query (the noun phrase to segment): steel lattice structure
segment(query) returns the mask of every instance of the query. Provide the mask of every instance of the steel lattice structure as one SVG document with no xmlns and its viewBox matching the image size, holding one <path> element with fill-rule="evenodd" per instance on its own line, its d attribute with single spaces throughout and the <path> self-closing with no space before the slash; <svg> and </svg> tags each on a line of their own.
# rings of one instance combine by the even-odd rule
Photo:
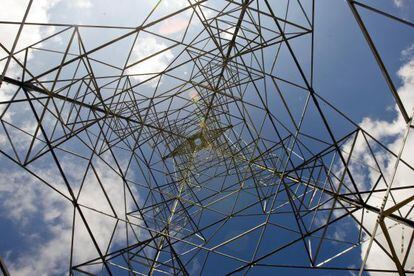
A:
<svg viewBox="0 0 414 276">
<path fill-rule="evenodd" d="M 71 274 L 190 274 L 207 273 L 218 266 L 223 273 L 247 273 L 283 269 L 354 271 L 393 272 L 403 275 L 414 272 L 407 264 L 413 256 L 413 184 L 393 185 L 397 169 L 403 168 L 413 171 L 414 167 L 402 158 L 404 145 L 412 127 L 412 117 L 402 101 L 360 14 L 361 10 L 385 17 L 407 27 L 414 27 L 412 23 L 358 1 L 348 0 L 349 7 L 383 75 L 407 125 L 401 150 L 397 152 L 359 126 L 314 90 L 314 1 L 294 0 L 285 2 L 262 0 L 226 1 L 192 0 L 169 14 L 159 14 L 157 3 L 140 25 L 131 27 L 30 22 L 26 20 L 32 4 L 30 0 L 24 18 L 15 22 L 3 21 L 0 25 L 15 25 L 17 32 L 10 49 L 1 42 L 3 69 L 1 76 L 2 88 L 12 92 L 9 100 L 1 102 L 1 134 L 5 141 L 0 150 L 1 154 L 48 187 L 73 207 L 73 217 L 69 269 Z M 53 32 L 32 45 L 19 49 L 18 42 L 25 30 L 38 25 L 54 27 Z M 394 263 L 393 269 L 364 266 L 374 244 Z M 169 24 L 184 13 L 187 19 L 185 26 L 178 34 L 156 32 L 159 24 Z M 144 56 L 134 55 L 134 50 L 145 37 L 162 41 L 164 47 L 151 49 Z M 346 259 L 348 252 L 359 249 L 366 244 L 363 264 Z M 76 252 L 87 246 L 95 248 L 93 257 L 80 261 Z M 400 242 L 392 239 L 389 232 L 402 231 L 409 246 L 400 249 Z M 151 64 L 171 53 L 167 65 L 150 72 Z M 386 154 L 395 166 L 394 173 L 389 174 L 379 156 Z M 348 234 L 346 239 L 335 236 L 336 228 L 346 226 Z M 43 174 L 46 165 L 54 168 L 54 177 Z M 85 195 L 93 189 L 97 200 L 87 200 Z M 107 230 L 96 224 L 98 218 L 106 221 Z M 80 236 L 79 227 L 86 233 L 88 245 Z M 79 165 L 76 178 L 72 177 L 73 164 Z M 366 184 L 368 176 L 375 178 L 373 187 Z M 23 114 L 23 118 L 17 119 L 9 114 Z M 55 38 L 59 38 L 59 48 L 55 47 Z M 367 150 L 361 157 L 361 147 Z M 27 131 L 26 124 L 34 126 Z M 92 35 L 94 42 L 87 42 Z"/>
</svg>

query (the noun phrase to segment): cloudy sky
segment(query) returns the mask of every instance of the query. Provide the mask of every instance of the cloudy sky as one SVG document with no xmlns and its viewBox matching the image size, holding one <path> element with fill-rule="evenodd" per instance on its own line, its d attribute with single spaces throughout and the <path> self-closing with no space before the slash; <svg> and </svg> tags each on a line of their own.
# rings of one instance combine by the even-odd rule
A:
<svg viewBox="0 0 414 276">
<path fill-rule="evenodd" d="M 75 249 L 72 263 L 81 263 L 98 256 L 86 229 L 80 222 L 72 234 L 72 222 L 81 220 L 78 213 L 74 216 L 72 204 L 61 197 L 70 197 L 63 180 L 56 178 L 57 169 L 50 157 L 43 157 L 43 161 L 31 164 L 29 169 L 38 176 L 23 170 L 5 156 L 0 155 L 0 254 L 13 275 L 64 275 L 68 270 L 70 262 L 69 249 L 74 234 Z M 316 0 L 315 67 L 315 89 L 320 95 L 342 111 L 365 130 L 397 153 L 402 147 L 406 125 L 390 93 L 374 59 L 345 1 Z M 118 224 L 114 218 L 98 214 L 98 212 L 113 213 L 115 217 L 125 217 L 142 199 L 139 190 L 131 191 L 135 199 L 123 197 L 125 186 L 118 172 L 123 171 L 128 179 L 140 179 L 141 175 L 137 170 L 127 168 L 128 155 L 124 156 L 125 164 L 119 164 L 120 170 L 114 166 L 113 157 L 107 153 L 99 157 L 94 156 L 89 163 L 62 153 L 60 158 L 68 179 L 75 183 L 85 183 L 77 202 L 89 207 L 84 213 L 98 239 L 99 247 L 106 248 L 111 241 L 120 248 L 126 244 L 125 225 Z M 133 27 L 145 23 L 146 17 L 156 4 L 155 0 L 142 1 L 126 0 L 119 1 L 101 0 L 34 0 L 25 22 L 106 25 Z M 370 30 L 407 110 L 411 115 L 414 103 L 414 30 L 378 16 L 366 13 L 367 26 Z M 135 40 L 120 43 L 135 43 L 131 53 L 124 53 L 122 45 L 104 58 L 107 62 L 126 69 L 125 73 L 133 75 L 134 82 L 146 82 L 142 89 L 150 92 L 160 83 L 159 79 L 144 73 L 162 71 L 174 60 L 176 52 L 166 49 L 171 45 L 143 32 Z M 15 48 L 15 52 L 59 31 L 61 27 L 50 27 L 31 25 L 25 28 Z M 170 37 L 179 37 L 186 28 L 190 13 L 182 13 L 180 17 L 176 17 L 157 25 L 151 30 Z M 23 18 L 28 2 L 24 0 L 0 0 L 7 9 L 0 9 L 0 21 L 19 21 Z M 14 108 L 3 114 L 3 119 L 16 125 L 28 133 L 35 133 L 35 124 L 26 117 L 31 111 L 27 108 Z M 414 20 L 414 4 L 409 0 L 379 1 L 378 6 L 409 20 Z M 105 32 L 83 31 L 85 49 L 91 49 L 127 31 L 113 30 Z M 9 52 L 12 48 L 19 25 L 1 23 L 0 28 L 0 42 Z M 367 262 L 367 267 L 393 268 L 393 264 L 374 243 Z M 55 62 L 50 56 L 46 57 L 39 52 L 31 51 L 27 57 L 33 72 L 41 72 Z M 161 2 L 158 16 L 170 13 L 186 6 L 186 1 L 170 0 Z M 402 166 L 398 171 L 393 186 L 404 186 L 413 177 L 411 170 Z M 414 164 L 414 137 L 409 135 L 401 157 L 410 164 Z M 357 151 L 353 157 L 371 165 L 372 161 L 366 154 L 368 149 L 361 136 L 357 141 Z M 400 243 L 402 248 L 407 248 L 410 230 L 395 226 L 389 232 L 396 240 L 401 241 L 401 231 L 405 231 L 406 237 Z M 384 153 L 382 161 L 383 169 L 391 180 L 396 159 Z M 375 171 L 362 171 L 360 176 L 366 188 L 374 185 L 376 177 Z M 38 46 L 53 48 L 63 44 L 70 34 L 64 34 Z M 30 143 L 30 139 L 24 135 L 17 135 L 14 143 L 18 153 Z M 351 257 L 358 268 L 368 244 L 368 239 Z M 0 101 L 8 101 L 13 95 L 13 88 L 4 84 L 0 89 Z M 11 63 L 5 75 L 14 77 L 19 75 L 16 64 Z M 374 227 L 376 217 L 372 214 L 366 218 L 366 227 L 370 229 Z M 105 187 L 115 207 L 109 205 L 107 200 L 100 190 L 101 185 Z M 6 134 L 2 130 L 0 138 L 0 147 L 7 148 Z M 7 53 L 0 49 L 1 69 L 5 65 Z M 141 60 L 164 48 L 163 53 L 145 61 Z M 94 72 L 99 75 L 111 75 L 109 68 Z M 371 199 L 371 204 L 378 206 L 382 202 L 380 197 Z M 414 269 L 414 256 L 410 257 L 407 266 Z M 333 119 L 332 125 L 339 128 L 342 121 Z M 182 74 L 188 74 L 190 67 L 182 66 Z M 406 195 L 397 193 L 397 202 L 403 200 Z M 4 112 L 4 104 L 0 104 L 0 112 Z M 338 237 L 347 234 L 338 230 Z M 49 188 L 45 183 L 54 183 Z M 90 271 L 99 271 L 98 266 Z"/>
</svg>

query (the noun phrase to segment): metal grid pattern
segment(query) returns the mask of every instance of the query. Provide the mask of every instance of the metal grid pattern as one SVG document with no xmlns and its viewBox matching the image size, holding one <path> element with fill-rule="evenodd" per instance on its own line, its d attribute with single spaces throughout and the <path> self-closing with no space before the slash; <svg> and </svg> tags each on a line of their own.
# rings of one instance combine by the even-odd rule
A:
<svg viewBox="0 0 414 276">
<path fill-rule="evenodd" d="M 395 172 L 401 167 L 414 168 L 401 158 L 402 151 L 394 152 L 337 109 L 314 90 L 314 1 L 291 0 L 285 6 L 269 0 L 218 1 L 192 0 L 184 7 L 170 14 L 157 15 L 158 3 L 140 26 L 126 27 L 96 25 L 42 24 L 54 27 L 54 33 L 23 49 L 16 48 L 22 29 L 41 24 L 25 21 L 34 0 L 30 0 L 22 21 L 1 23 L 19 27 L 11 50 L 2 45 L 4 68 L 1 75 L 2 86 L 13 91 L 10 100 L 1 102 L 1 134 L 8 140 L 0 150 L 1 154 L 41 181 L 73 206 L 73 224 L 69 270 L 71 274 L 189 274 L 208 273 L 214 266 L 222 266 L 223 273 L 256 272 L 263 268 L 317 270 L 336 270 L 413 273 L 406 264 L 411 256 L 413 239 L 413 186 L 393 186 L 394 175 L 387 175 L 377 155 L 386 154 L 395 164 Z M 403 104 L 359 13 L 360 9 L 386 17 L 413 28 L 412 23 L 356 1 L 348 0 L 349 5 L 407 124 L 405 141 L 412 127 L 412 117 Z M 396 264 L 393 270 L 364 266 L 373 242 Z M 185 28 L 177 35 L 155 33 L 153 27 L 183 14 L 188 15 Z M 85 245 L 77 244 L 77 227 L 85 227 L 90 244 L 96 248 L 96 258 L 79 261 L 75 255 Z M 134 56 L 134 51 L 143 36 L 163 41 L 164 49 L 154 49 L 145 56 Z M 107 242 L 97 239 L 100 229 L 93 226 L 94 217 L 102 217 L 113 223 Z M 369 244 L 363 263 L 356 265 L 347 259 L 347 252 L 360 247 L 364 242 Z M 83 201 L 82 196 L 93 181 L 106 206 Z M 390 238 L 389 231 L 402 228 L 410 246 L 399 251 L 399 245 Z M 103 35 L 112 31 L 117 35 L 88 46 L 88 33 Z M 172 52 L 165 67 L 153 72 L 148 64 Z M 44 162 L 50 164 L 57 171 L 54 180 L 41 174 Z M 70 178 L 67 163 L 81 164 L 83 169 L 78 172 L 79 179 Z M 335 236 L 335 228 L 346 224 L 349 234 L 345 240 Z M 46 64 L 38 70 L 40 60 L 29 58 L 33 51 L 42 52 Z M 99 165 L 112 173 L 119 182 L 108 182 L 108 177 L 98 171 Z M 366 226 L 366 216 L 378 217 L 375 228 Z M 21 120 L 11 120 L 8 115 L 11 111 L 25 113 Z M 372 188 L 361 175 L 375 175 L 376 181 Z M 358 152 L 359 148 L 369 149 L 362 160 Z M 61 40 L 60 49 L 53 47 L 55 37 Z M 382 205 L 372 203 L 374 197 L 383 198 Z M 28 123 L 34 126 L 32 133 L 23 127 Z M 395 201 L 401 194 L 406 195 L 404 201 Z M 17 137 L 25 137 L 24 142 L 17 143 Z M 123 236 L 122 242 L 116 241 L 119 235 Z M 334 117 L 340 124 L 331 122 Z"/>
</svg>

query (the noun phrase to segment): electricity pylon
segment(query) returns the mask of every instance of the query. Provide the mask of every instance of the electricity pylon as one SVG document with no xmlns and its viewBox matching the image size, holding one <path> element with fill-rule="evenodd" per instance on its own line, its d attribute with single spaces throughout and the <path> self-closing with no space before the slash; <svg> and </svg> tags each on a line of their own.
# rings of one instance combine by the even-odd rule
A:
<svg viewBox="0 0 414 276">
<path fill-rule="evenodd" d="M 281 269 L 308 271 L 334 270 L 341 271 L 413 273 L 411 265 L 414 233 L 412 183 L 397 182 L 398 171 L 413 174 L 413 165 L 404 159 L 404 147 L 412 128 L 412 116 L 401 99 L 360 13 L 361 9 L 412 28 L 413 23 L 361 2 L 348 0 L 349 5 L 407 126 L 401 130 L 402 145 L 397 152 L 369 133 L 320 95 L 314 86 L 315 1 L 275 1 L 261 0 L 221 1 L 191 0 L 166 12 L 160 3 L 148 11 L 148 17 L 136 26 L 122 26 L 29 22 L 27 18 L 33 1 L 29 1 L 24 18 L 17 22 L 1 21 L 0 26 L 11 25 L 19 28 L 9 48 L 1 41 L 3 71 L 1 78 L 2 91 L 9 98 L 1 103 L 1 153 L 4 159 L 16 164 L 71 204 L 73 215 L 69 265 L 70 274 L 123 275 L 225 273 L 257 273 Z M 46 37 L 34 44 L 18 46 L 30 30 L 30 26 L 53 27 Z M 373 246 L 393 266 L 371 265 Z M 157 44 L 152 48 L 141 45 L 140 41 Z M 47 169 L 52 178 L 41 172 Z"/>
</svg>

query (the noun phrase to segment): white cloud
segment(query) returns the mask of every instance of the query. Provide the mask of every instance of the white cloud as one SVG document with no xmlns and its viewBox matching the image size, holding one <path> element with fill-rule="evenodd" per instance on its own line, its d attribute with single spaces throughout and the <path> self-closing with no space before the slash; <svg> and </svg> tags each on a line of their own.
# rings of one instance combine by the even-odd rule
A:
<svg viewBox="0 0 414 276">
<path fill-rule="evenodd" d="M 93 5 L 91 1 L 89 0 L 74 0 L 73 3 L 76 7 L 81 8 L 91 8 Z"/>
<path fill-rule="evenodd" d="M 185 16 L 181 16 L 183 17 L 176 17 L 170 18 L 166 20 L 161 23 L 159 29 L 159 33 L 162 35 L 168 35 L 178 33 L 183 31 L 187 28 L 189 21 Z"/>
<path fill-rule="evenodd" d="M 4 211 L 1 215 L 16 221 L 23 238 L 30 239 L 30 243 L 34 245 L 26 252 L 14 252 L 20 255 L 17 259 L 6 259 L 8 268 L 13 275 L 40 275 L 62 273 L 68 266 L 68 258 L 67 254 L 70 243 L 70 233 L 67 222 L 69 221 L 68 206 L 62 204 L 61 200 L 55 193 L 51 193 L 48 188 L 31 177 L 19 171 L 12 172 L 8 171 L 0 174 L 2 180 L 0 184 L 1 206 Z M 34 239 L 30 238 L 39 234 L 30 231 L 32 223 L 48 225 L 45 229 L 51 237 L 43 242 L 36 241 L 41 237 Z M 52 223 L 53 220 L 59 221 L 57 224 Z"/>
<path fill-rule="evenodd" d="M 43 23 L 48 22 L 49 17 L 48 13 L 60 0 L 35 0 L 31 6 L 26 22 L 36 22 Z M 22 20 L 27 7 L 27 1 L 17 0 L 3 0 L 1 5 L 8 8 L 6 9 L 0 9 L 0 19 L 7 21 L 18 21 Z M 19 50 L 41 40 L 45 33 L 50 33 L 52 29 L 34 25 L 24 27 L 18 42 L 16 50 Z M 19 25 L 2 25 L 0 29 L 0 41 L 9 50 L 11 50 Z"/>
<path fill-rule="evenodd" d="M 174 57 L 174 56 L 171 50 L 166 50 L 127 69 L 127 73 L 135 76 L 132 77 L 140 82 L 145 81 L 151 78 L 156 74 L 161 72 L 166 69 Z M 161 42 L 155 37 L 142 35 L 138 37 L 137 41 L 132 51 L 130 61 L 130 65 L 167 48 L 168 46 Z M 159 78 L 155 78 L 148 82 L 152 87 L 156 86 L 158 79 Z"/>
<path fill-rule="evenodd" d="M 167 1 L 162 1 L 162 7 L 170 11 L 177 10 L 185 7 L 189 5 L 188 0 L 171 0 Z"/>
<path fill-rule="evenodd" d="M 412 44 L 412 45 L 408 47 L 401 52 L 403 59 L 405 60 L 409 59 L 408 60 L 413 56 L 414 56 L 414 44 Z"/>
<path fill-rule="evenodd" d="M 31 223 L 44 225 L 43 231 L 48 234 L 44 242 L 31 242 L 31 248 L 26 252 L 21 253 L 17 259 L 8 259 L 7 263 L 12 275 L 42 275 L 68 272 L 73 213 L 73 205 L 28 174 L 24 174 L 20 170 L 11 172 L 0 172 L 0 206 L 3 211 L 1 215 L 20 222 L 19 226 L 23 233 L 37 234 L 31 230 Z M 123 194 L 123 183 L 121 178 L 101 162 L 95 162 L 96 170 L 109 196 L 117 214 L 121 218 L 125 218 Z M 95 212 L 82 208 L 94 235 L 98 241 L 101 251 L 105 251 L 109 243 L 115 220 Z M 76 219 L 74 262 L 75 264 L 99 257 L 98 253 L 94 247 L 81 219 L 78 215 Z M 97 177 L 87 177 L 80 198 L 79 203 L 111 214 L 106 199 L 102 196 Z M 68 175 L 72 179 L 80 179 L 81 165 L 75 165 L 74 160 L 64 160 L 63 164 L 70 164 L 71 168 Z M 60 179 L 56 172 L 51 168 L 42 170 L 42 176 L 48 176 L 55 179 Z M 125 231 L 118 231 L 112 243 L 120 243 L 125 241 Z M 132 210 L 133 204 L 127 202 L 127 211 Z"/>
<path fill-rule="evenodd" d="M 29 239 L 29 248 L 23 250 L 19 247 L 13 248 L 15 258 L 6 260 L 9 269 L 13 275 L 39 275 L 62 274 L 68 271 L 73 212 L 73 205 L 34 177 L 20 170 L 11 170 L 2 166 L 3 171 L 0 171 L 0 215 L 15 221 L 20 236 L 24 239 Z M 123 197 L 123 180 L 102 162 L 94 161 L 96 169 L 108 193 L 112 202 L 116 206 L 124 206 Z M 83 209 L 95 236 L 99 241 L 99 245 L 104 252 L 108 244 L 115 220 L 110 220 L 105 216 Z M 85 261 L 98 256 L 84 225 L 78 215 L 75 237 L 75 243 L 80 245 L 74 255 L 75 262 Z M 105 198 L 100 195 L 101 190 L 89 188 L 100 185 L 95 177 L 89 177 L 81 196 L 80 202 L 87 206 L 106 212 L 108 205 Z M 49 11 L 61 0 L 35 0 L 32 5 L 27 20 L 29 22 L 49 22 Z M 36 26 L 25 26 L 19 40 L 16 51 L 40 40 L 54 29 Z M 5 0 L 1 4 L 9 8 L 0 10 L 0 20 L 18 21 L 22 18 L 27 6 L 27 1 Z M 35 124 L 26 119 L 34 116 L 26 116 L 30 110 L 26 108 L 15 112 L 10 111 L 2 118 L 12 124 L 20 125 L 23 130 L 34 133 Z M 2 25 L 0 29 L 0 40 L 10 51 L 19 25 Z M 66 190 L 55 169 L 47 168 L 38 169 L 38 174 L 47 179 L 59 190 Z M 78 172 L 82 170 L 79 163 L 74 160 L 65 160 L 64 167 L 73 166 L 68 170 L 69 178 L 80 181 Z M 17 88 L 11 85 L 3 84 L 0 90 L 0 101 L 9 101 Z M 14 141 L 17 151 L 28 150 L 26 141 L 29 137 L 20 133 Z M 11 63 L 6 75 L 15 77 L 19 75 L 19 68 L 15 63 Z M 90 7 L 91 2 L 87 0 L 76 0 L 76 7 Z M 42 228 L 42 233 L 48 233 L 43 237 L 31 227 L 33 223 Z M 115 236 L 114 242 L 123 242 L 125 238 L 120 231 Z M 119 208 L 115 210 L 120 218 L 125 218 L 124 208 Z M 0 135 L 0 145 L 4 146 L 7 141 L 6 137 Z M 0 113 L 4 110 L 5 105 L 0 105 Z M 132 206 L 127 202 L 127 210 Z M 28 59 L 34 57 L 30 53 Z"/>
<path fill-rule="evenodd" d="M 235 31 L 235 27 L 232 27 L 227 30 L 221 32 L 222 38 L 223 38 L 229 41 L 232 39 Z"/>
<path fill-rule="evenodd" d="M 394 108 L 396 115 L 395 119 L 391 121 L 379 120 L 367 117 L 363 119 L 360 125 L 363 129 L 372 135 L 378 140 L 384 142 L 393 152 L 398 153 L 402 145 L 406 124 L 396 105 Z M 398 71 L 398 75 L 402 81 L 402 86 L 397 90 L 410 116 L 414 105 L 414 56 L 412 56 Z M 359 179 L 366 179 L 368 183 L 367 188 L 372 188 L 377 179 L 379 173 L 375 170 L 376 166 L 369 154 L 368 148 L 361 136 L 358 139 L 352 157 L 372 167 L 365 170 L 358 170 L 355 166 L 351 168 Z M 410 236 L 412 232 L 407 228 L 390 220 L 386 220 L 389 232 L 396 248 L 397 253 L 401 261 L 406 252 L 408 245 Z M 386 255 L 381 248 L 374 243 L 370 251 L 366 266 L 368 268 L 374 268 L 395 269 L 394 263 Z M 390 183 L 394 169 L 396 158 L 387 153 L 380 151 L 374 149 L 375 154 L 381 168 L 388 183 Z M 396 187 L 412 185 L 412 180 L 414 175 L 410 169 L 400 163 L 396 176 L 392 185 Z M 408 137 L 402 156 L 405 161 L 412 165 L 414 164 L 414 137 L 412 133 Z M 369 212 L 365 216 L 364 221 L 364 225 L 370 232 L 373 230 L 377 217 L 376 213 Z M 383 199 L 384 193 L 378 193 L 371 197 L 368 204 L 372 206 L 380 207 Z M 400 202 L 410 196 L 403 192 L 393 192 L 393 196 L 396 202 Z M 376 238 L 387 248 L 387 243 L 380 228 L 378 229 Z M 405 267 L 408 269 L 414 269 L 414 257 L 410 256 Z M 361 247 L 361 259 L 363 259 L 368 246 L 368 242 L 364 242 Z M 385 183 L 380 182 L 376 189 L 386 188 Z M 406 213 L 412 204 L 401 209 L 402 213 Z M 401 53 L 406 56 L 411 50 L 409 48 Z M 387 207 L 392 203 L 390 198 Z M 360 212 L 357 216 L 361 216 Z"/>
<path fill-rule="evenodd" d="M 28 46 L 41 40 L 46 35 L 50 34 L 54 28 L 52 27 L 45 28 L 45 27 L 31 25 L 31 26 L 24 26 L 14 52 L 16 52 Z M 0 20 L 9 21 L 18 21 L 22 19 L 27 8 L 28 1 L 17 0 L 4 0 L 1 5 L 8 8 L 0 9 Z M 42 22 L 44 23 L 49 21 L 49 12 L 60 0 L 36 0 L 38 1 L 33 1 L 26 22 Z M 2 24 L 0 27 L 0 41 L 9 52 L 11 51 L 16 36 L 18 31 L 19 25 L 14 25 Z M 17 88 L 10 85 L 4 84 L 0 89 L 0 102 L 10 100 Z M 6 75 L 13 77 L 18 77 L 21 73 L 19 66 L 12 61 L 9 65 Z M 7 60 L 3 60 L 0 64 L 0 73 L 2 73 Z M 4 58 L 7 54 L 1 50 L 0 58 Z M 29 51 L 27 59 L 31 59 L 33 57 L 32 52 Z M 0 105 L 0 114 L 4 109 L 6 105 Z M 8 113 L 5 119 L 9 119 L 13 114 Z"/>
<path fill-rule="evenodd" d="M 405 2 L 405 0 L 395 0 L 393 1 L 395 5 L 399 8 L 402 8 L 404 6 Z"/>
</svg>

